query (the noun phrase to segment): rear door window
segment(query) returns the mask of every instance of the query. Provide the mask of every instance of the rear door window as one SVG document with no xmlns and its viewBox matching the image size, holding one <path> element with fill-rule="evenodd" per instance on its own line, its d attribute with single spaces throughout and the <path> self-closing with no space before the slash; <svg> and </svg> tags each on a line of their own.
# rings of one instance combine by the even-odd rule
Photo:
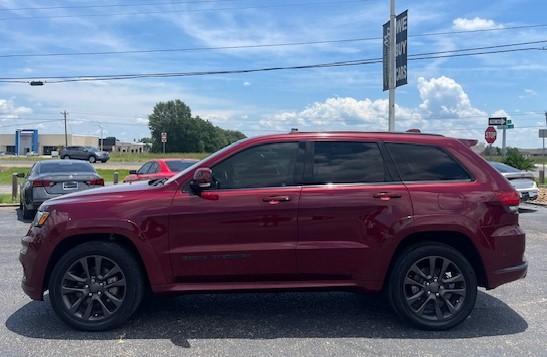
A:
<svg viewBox="0 0 547 357">
<path fill-rule="evenodd" d="M 152 162 L 150 167 L 148 171 L 148 174 L 154 174 L 159 172 L 159 166 L 157 162 Z"/>
<path fill-rule="evenodd" d="M 306 181 L 313 184 L 340 183 L 373 183 L 386 181 L 386 171 L 381 153 L 378 144 L 374 142 L 325 141 L 316 141 L 314 145 L 313 159 L 311 177 L 306 177 Z"/>
<path fill-rule="evenodd" d="M 152 162 L 146 162 L 137 172 L 137 174 L 144 175 L 142 174 L 147 174 L 152 164 Z"/>
<path fill-rule="evenodd" d="M 460 180 L 470 180 L 471 178 L 467 171 L 445 151 L 435 146 L 400 143 L 385 143 L 398 169 L 403 181 L 437 181 Z"/>
</svg>

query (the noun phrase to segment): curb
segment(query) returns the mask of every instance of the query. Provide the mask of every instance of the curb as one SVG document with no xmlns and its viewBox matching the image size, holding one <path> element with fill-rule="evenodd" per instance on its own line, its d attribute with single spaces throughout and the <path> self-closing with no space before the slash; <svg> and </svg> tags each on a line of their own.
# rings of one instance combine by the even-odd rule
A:
<svg viewBox="0 0 547 357">
<path fill-rule="evenodd" d="M 19 207 L 19 204 L 12 203 L 14 204 L 0 204 L 0 208 L 3 207 Z"/>
<path fill-rule="evenodd" d="M 547 208 L 547 204 L 543 203 L 531 202 L 526 202 L 524 203 L 528 204 L 541 207 Z"/>
</svg>

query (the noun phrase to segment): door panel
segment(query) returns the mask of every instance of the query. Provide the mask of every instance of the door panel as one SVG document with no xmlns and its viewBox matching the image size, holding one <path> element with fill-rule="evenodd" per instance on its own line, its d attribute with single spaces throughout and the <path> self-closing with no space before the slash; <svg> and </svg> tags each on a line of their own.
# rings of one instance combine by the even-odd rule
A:
<svg viewBox="0 0 547 357">
<path fill-rule="evenodd" d="M 175 197 L 170 218 L 170 246 L 173 269 L 178 281 L 194 282 L 205 281 L 228 282 L 270 280 L 286 280 L 296 273 L 297 215 L 301 186 L 260 189 L 216 190 L 209 191 L 214 198 L 207 199 L 185 192 L 179 192 Z"/>
<path fill-rule="evenodd" d="M 410 198 L 406 188 L 403 184 L 383 185 L 330 185 L 307 187 L 302 189 L 299 217 L 299 240 L 297 248 L 297 258 L 298 270 L 302 275 L 317 279 L 349 279 L 363 281 L 376 279 L 375 268 L 379 259 L 387 259 L 383 248 L 403 226 L 409 223 L 412 210 Z"/>
</svg>

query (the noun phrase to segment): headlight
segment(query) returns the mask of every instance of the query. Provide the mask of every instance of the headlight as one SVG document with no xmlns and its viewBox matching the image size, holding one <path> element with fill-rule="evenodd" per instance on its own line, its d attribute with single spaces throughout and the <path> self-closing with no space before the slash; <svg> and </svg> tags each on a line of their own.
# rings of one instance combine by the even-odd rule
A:
<svg viewBox="0 0 547 357">
<path fill-rule="evenodd" d="M 47 220 L 49 216 L 49 212 L 43 211 L 38 211 L 35 216 L 34 221 L 33 219 L 32 225 L 35 227 L 40 227 L 44 225 Z"/>
</svg>

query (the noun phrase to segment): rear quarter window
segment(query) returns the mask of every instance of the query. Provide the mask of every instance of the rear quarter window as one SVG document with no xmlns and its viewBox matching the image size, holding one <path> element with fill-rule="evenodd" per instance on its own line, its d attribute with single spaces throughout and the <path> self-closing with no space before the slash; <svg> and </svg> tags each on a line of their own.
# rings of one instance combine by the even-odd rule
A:
<svg viewBox="0 0 547 357">
<path fill-rule="evenodd" d="M 455 160 L 446 152 L 440 148 L 435 146 L 400 143 L 385 143 L 397 167 L 403 181 L 438 181 L 461 180 L 470 180 L 471 177 L 462 165 Z"/>
</svg>

